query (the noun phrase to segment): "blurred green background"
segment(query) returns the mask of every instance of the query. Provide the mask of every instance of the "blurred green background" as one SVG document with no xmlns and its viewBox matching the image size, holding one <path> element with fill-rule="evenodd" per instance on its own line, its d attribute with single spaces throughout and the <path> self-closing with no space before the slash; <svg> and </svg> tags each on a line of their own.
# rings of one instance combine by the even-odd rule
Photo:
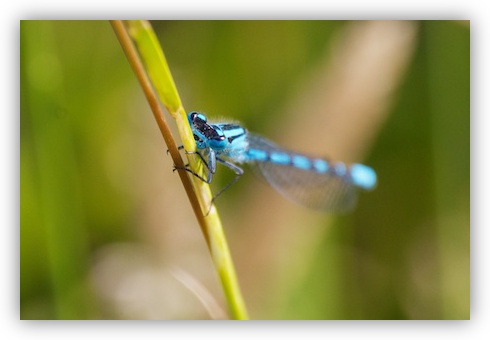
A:
<svg viewBox="0 0 490 340">
<path fill-rule="evenodd" d="M 375 191 L 361 194 L 356 211 L 343 217 L 324 214 L 293 205 L 248 173 L 217 201 L 247 307 L 252 319 L 470 319 L 470 22 L 446 21 L 397 22 L 337 21 L 152 21 L 187 111 L 200 110 L 211 116 L 240 121 L 249 129 L 291 149 L 341 160 L 368 164 L 378 172 L 379 184 Z M 197 223 L 148 106 L 108 21 L 21 21 L 20 26 L 21 132 L 20 165 L 20 319 L 203 319 L 227 317 L 223 294 Z M 234 176 L 227 169 L 221 169 L 212 184 L 215 191 Z"/>
</svg>

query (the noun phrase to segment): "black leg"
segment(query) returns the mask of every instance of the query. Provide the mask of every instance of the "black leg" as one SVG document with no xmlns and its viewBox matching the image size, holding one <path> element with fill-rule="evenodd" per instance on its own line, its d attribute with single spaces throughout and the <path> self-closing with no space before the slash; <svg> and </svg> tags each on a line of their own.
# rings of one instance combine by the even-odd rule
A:
<svg viewBox="0 0 490 340">
<path fill-rule="evenodd" d="M 188 165 L 187 163 L 185 167 L 178 167 L 174 165 L 173 170 L 173 171 L 180 170 L 184 170 L 190 173 L 204 182 L 208 183 L 209 184 L 211 182 L 212 178 L 212 176 L 208 177 L 208 179 L 206 179 L 201 176 L 193 171 L 187 167 Z"/>
<path fill-rule="evenodd" d="M 244 173 L 243 169 L 232 163 L 224 160 L 216 156 L 216 160 L 222 164 L 226 166 L 235 172 L 236 175 L 234 179 L 228 183 L 215 195 L 213 197 L 209 205 L 208 211 L 207 212 L 205 216 L 207 216 L 210 212 L 212 206 L 214 202 L 218 197 L 219 196 L 238 180 L 243 174 Z"/>
<path fill-rule="evenodd" d="M 191 152 L 185 151 L 186 155 L 193 154 L 197 154 L 205 166 L 207 170 L 207 177 L 206 179 L 200 175 L 188 168 L 189 164 L 186 164 L 184 168 L 179 168 L 174 165 L 174 170 L 172 171 L 179 170 L 184 170 L 192 174 L 196 177 L 205 182 L 209 184 L 212 180 L 212 176 L 215 171 L 215 165 L 216 161 L 215 158 L 215 154 L 213 150 L 211 150 L 209 160 L 209 165 L 208 163 L 204 157 L 203 157 L 199 151 Z M 178 147 L 179 150 L 184 149 L 183 145 Z"/>
<path fill-rule="evenodd" d="M 211 202 L 212 203 L 213 203 L 215 199 L 225 191 L 232 185 L 237 182 L 239 178 L 243 175 L 244 172 L 243 169 L 232 163 L 224 160 L 218 157 L 215 159 L 222 164 L 226 166 L 235 172 L 236 175 L 234 179 L 227 184 L 215 195 L 214 196 Z"/>
<path fill-rule="evenodd" d="M 185 146 L 181 145 L 179 147 L 178 145 L 178 150 L 181 150 L 185 148 L 183 147 Z M 169 153 L 169 149 L 167 149 L 166 152 L 167 156 Z"/>
<path fill-rule="evenodd" d="M 188 164 L 183 168 L 178 168 L 174 165 L 174 170 L 184 170 L 192 174 L 196 177 L 205 182 L 209 184 L 212 180 L 212 176 L 216 170 L 216 163 L 218 162 L 224 165 L 230 169 L 235 172 L 236 175 L 233 180 L 226 184 L 218 193 L 214 195 L 209 205 L 209 208 L 205 216 L 208 215 L 215 200 L 232 185 L 237 182 L 244 172 L 242 168 L 230 162 L 224 160 L 216 156 L 215 151 L 209 148 L 209 155 L 207 160 L 200 152 L 186 152 L 186 154 L 197 154 L 198 156 L 204 164 L 207 170 L 208 170 L 207 179 L 204 178 L 190 169 L 188 168 Z M 183 148 L 182 145 L 179 150 Z"/>
</svg>

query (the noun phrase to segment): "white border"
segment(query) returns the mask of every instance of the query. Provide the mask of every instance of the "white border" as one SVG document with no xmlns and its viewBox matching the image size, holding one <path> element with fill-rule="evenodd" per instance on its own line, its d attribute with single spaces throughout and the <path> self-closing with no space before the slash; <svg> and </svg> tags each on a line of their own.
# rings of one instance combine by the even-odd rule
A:
<svg viewBox="0 0 490 340">
<path fill-rule="evenodd" d="M 380 1 L 336 1 L 333 8 L 330 2 L 306 1 L 287 3 L 280 1 L 248 1 L 244 4 L 221 1 L 178 1 L 171 4 L 165 4 L 172 1 L 105 2 L 88 0 L 82 3 L 51 1 L 20 1 L 5 3 L 2 7 L 2 70 L 2 103 L 7 103 L 1 115 L 0 131 L 1 159 L 1 207 L 5 222 L 1 227 L 1 262 L 4 275 L 0 281 L 2 296 L 0 306 L 2 315 L 2 333 L 41 339 L 61 339 L 114 338 L 119 339 L 160 338 L 169 336 L 222 339 L 247 339 L 253 336 L 280 338 L 286 336 L 293 338 L 313 338 L 317 335 L 327 339 L 441 339 L 482 338 L 482 334 L 489 334 L 489 290 L 488 267 L 490 222 L 485 211 L 489 210 L 484 194 L 489 192 L 490 170 L 488 163 L 490 136 L 488 94 L 484 81 L 490 79 L 489 69 L 490 57 L 489 53 L 490 31 L 487 4 L 481 1 L 424 1 L 416 0 L 408 2 Z M 368 19 L 471 19 L 471 77 L 472 92 L 471 109 L 471 173 L 472 177 L 471 246 L 472 263 L 471 321 L 380 321 L 230 322 L 174 322 L 61 322 L 19 321 L 19 199 L 19 36 L 19 19 L 103 19 L 107 18 L 162 19 L 228 18 L 233 19 Z"/>
</svg>

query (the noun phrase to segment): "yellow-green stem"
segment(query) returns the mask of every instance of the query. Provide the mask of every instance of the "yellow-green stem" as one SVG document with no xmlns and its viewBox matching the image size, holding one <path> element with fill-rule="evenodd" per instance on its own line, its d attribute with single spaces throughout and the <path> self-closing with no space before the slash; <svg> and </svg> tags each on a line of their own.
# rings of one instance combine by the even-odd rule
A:
<svg viewBox="0 0 490 340">
<path fill-rule="evenodd" d="M 181 169 L 184 164 L 167 124 L 163 113 L 159 105 L 158 98 L 175 119 L 185 149 L 189 151 L 195 151 L 195 142 L 187 118 L 164 55 L 157 38 L 149 22 L 145 21 L 130 21 L 125 24 L 121 21 L 111 21 L 113 28 L 142 87 L 168 148 L 175 165 Z M 183 171 L 179 171 L 179 174 L 198 221 L 205 238 L 222 285 L 232 318 L 241 320 L 248 319 L 246 308 L 240 290 L 227 242 L 217 210 L 213 205 L 209 213 L 205 216 L 212 198 L 212 194 L 208 184 L 201 181 Z M 190 160 L 190 167 L 199 174 L 202 169 L 202 162 Z M 138 47 L 139 55 L 132 42 Z M 158 96 L 154 93 L 153 87 L 158 92 Z"/>
</svg>

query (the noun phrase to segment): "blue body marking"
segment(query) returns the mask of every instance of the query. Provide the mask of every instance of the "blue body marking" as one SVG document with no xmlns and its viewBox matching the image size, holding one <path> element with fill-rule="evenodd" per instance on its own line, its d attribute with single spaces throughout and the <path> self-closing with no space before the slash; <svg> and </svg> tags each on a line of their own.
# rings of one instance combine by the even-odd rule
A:
<svg viewBox="0 0 490 340">
<path fill-rule="evenodd" d="M 341 162 L 332 162 L 325 159 L 311 157 L 283 149 L 264 138 L 251 133 L 238 124 L 234 123 L 210 123 L 205 115 L 196 111 L 188 113 L 188 118 L 196 143 L 197 151 L 205 163 L 208 171 L 207 178 L 198 177 L 210 183 L 218 162 L 232 169 L 236 174 L 235 179 L 218 192 L 213 199 L 218 196 L 239 178 L 243 174 L 243 170 L 237 164 L 246 163 L 254 167 L 267 182 L 284 196 L 297 203 L 316 209 L 327 211 L 346 211 L 352 209 L 356 200 L 356 188 L 371 190 L 376 187 L 377 179 L 375 171 L 370 167 L 360 164 L 355 164 L 348 166 Z"/>
</svg>

